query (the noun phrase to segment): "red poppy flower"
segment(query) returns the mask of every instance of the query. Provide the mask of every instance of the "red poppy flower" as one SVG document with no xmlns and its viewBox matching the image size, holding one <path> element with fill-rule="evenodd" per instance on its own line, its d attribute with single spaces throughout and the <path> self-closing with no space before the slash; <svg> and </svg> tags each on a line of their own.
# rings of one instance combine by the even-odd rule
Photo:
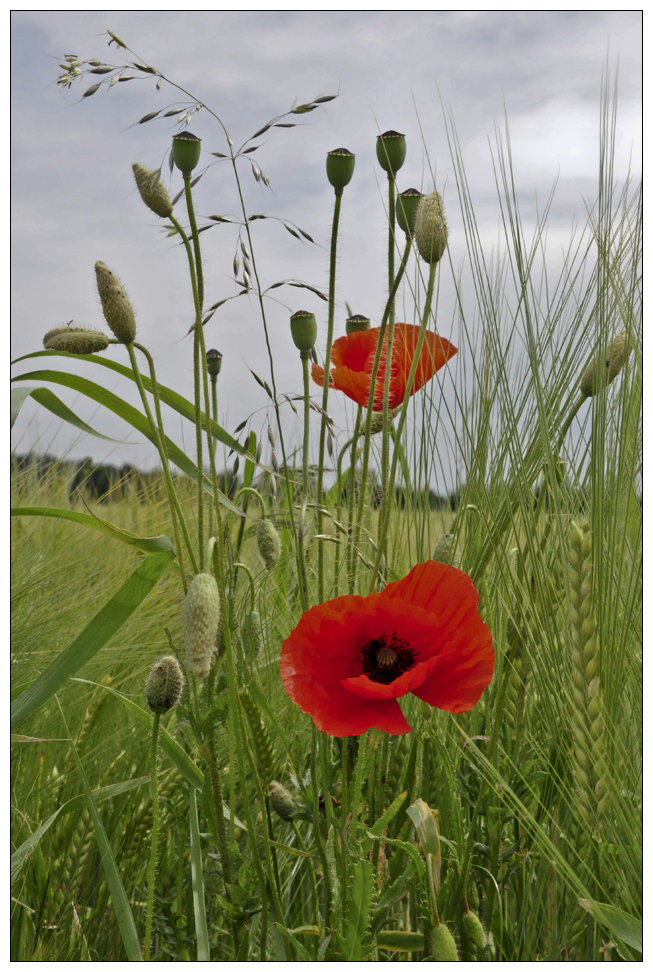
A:
<svg viewBox="0 0 653 972">
<path fill-rule="evenodd" d="M 381 328 L 373 328 L 366 331 L 357 331 L 336 340 L 331 346 L 331 385 L 364 407 L 368 406 L 372 370 Z M 418 341 L 419 327 L 403 323 L 396 323 L 394 329 L 389 397 L 389 409 L 395 408 L 403 402 L 408 378 Z M 458 350 L 447 340 L 427 331 L 420 355 L 412 391 L 418 391 Z M 374 397 L 373 410 L 380 411 L 383 407 L 383 395 L 387 354 L 387 337 L 385 337 L 378 371 Z M 312 378 L 321 387 L 324 383 L 324 369 L 314 364 L 312 368 Z"/>
<path fill-rule="evenodd" d="M 366 597 L 345 595 L 309 609 L 283 644 L 281 655 L 281 676 L 289 697 L 311 716 L 319 729 L 334 736 L 359 735 L 372 726 L 397 735 L 411 730 L 396 699 L 410 692 L 429 704 L 456 714 L 473 708 L 492 678 L 495 658 L 491 634 L 478 613 L 478 595 L 469 576 L 455 568 L 431 560 L 415 566 L 404 579 L 387 584 L 384 590 Z"/>
</svg>

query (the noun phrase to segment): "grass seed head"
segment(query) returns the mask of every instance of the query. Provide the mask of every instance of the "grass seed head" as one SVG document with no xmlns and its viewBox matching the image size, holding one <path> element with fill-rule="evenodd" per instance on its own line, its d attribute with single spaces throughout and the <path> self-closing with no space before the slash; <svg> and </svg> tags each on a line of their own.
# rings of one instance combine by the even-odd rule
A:
<svg viewBox="0 0 653 972">
<path fill-rule="evenodd" d="M 174 656 L 166 656 L 157 660 L 152 667 L 146 681 L 144 692 L 147 703 L 151 710 L 157 714 L 164 714 L 179 703 L 184 689 L 185 680 L 179 663 Z"/>
<path fill-rule="evenodd" d="M 607 345 L 605 359 L 601 356 L 596 356 L 587 367 L 581 379 L 581 392 L 586 397 L 594 396 L 614 380 L 622 369 L 632 349 L 629 343 L 626 331 L 622 331 Z"/>
<path fill-rule="evenodd" d="M 259 552 L 268 570 L 272 571 L 276 565 L 280 555 L 280 542 L 278 534 L 273 524 L 268 519 L 259 519 L 257 527 L 257 543 Z"/>
<path fill-rule="evenodd" d="M 145 205 L 157 215 L 163 218 L 167 218 L 173 213 L 173 207 L 167 190 L 160 178 L 156 180 L 157 173 L 149 170 L 139 163 L 133 163 L 132 167 L 138 190 Z"/>
<path fill-rule="evenodd" d="M 121 282 L 115 273 L 102 262 L 98 261 L 95 265 L 98 290 L 102 305 L 103 312 L 108 325 L 117 339 L 124 344 L 129 344 L 134 341 L 136 334 L 136 325 L 134 312 L 131 303 Z"/>
<path fill-rule="evenodd" d="M 44 349 L 62 351 L 81 355 L 85 355 L 105 350 L 108 346 L 109 340 L 107 336 L 101 332 L 81 327 L 73 327 L 64 326 L 51 329 L 43 338 Z"/>
<path fill-rule="evenodd" d="M 415 240 L 421 257 L 429 264 L 437 264 L 446 250 L 448 235 L 448 230 L 442 204 L 441 196 L 436 191 L 431 194 L 423 196 L 418 205 L 415 220 Z"/>
<path fill-rule="evenodd" d="M 193 579 L 188 589 L 183 608 L 182 623 L 187 671 L 201 678 L 208 676 L 216 643 L 220 616 L 220 604 L 218 588 L 214 577 L 207 573 L 199 573 Z"/>
</svg>

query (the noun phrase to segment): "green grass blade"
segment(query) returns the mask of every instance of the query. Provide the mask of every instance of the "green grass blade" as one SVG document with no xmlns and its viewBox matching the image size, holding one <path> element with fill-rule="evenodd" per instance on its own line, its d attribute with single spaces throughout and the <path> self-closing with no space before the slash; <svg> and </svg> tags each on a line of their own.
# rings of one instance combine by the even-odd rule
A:
<svg viewBox="0 0 653 972">
<path fill-rule="evenodd" d="M 156 446 L 156 438 L 146 417 L 140 410 L 132 406 L 107 389 L 85 378 L 64 372 L 50 371 L 39 371 L 15 377 L 12 381 L 39 380 L 57 383 L 77 391 L 107 408 L 136 429 Z M 165 435 L 164 440 L 166 450 L 170 460 L 193 481 L 198 482 L 199 476 L 195 463 L 171 440 Z M 220 490 L 218 494 L 220 503 L 240 517 L 244 514 Z M 208 478 L 204 475 L 202 479 L 204 490 L 213 496 L 213 488 Z M 237 444 L 239 452 L 243 452 L 243 447 Z"/>
<path fill-rule="evenodd" d="M 74 675 L 109 641 L 146 597 L 173 560 L 172 553 L 149 554 L 117 592 L 95 616 L 78 636 L 11 706 L 11 726 L 12 730 L 28 718 L 52 697 L 68 678 Z"/>
<path fill-rule="evenodd" d="M 72 752 L 88 805 L 103 866 L 122 939 L 129 961 L 142 961 L 141 947 L 127 896 L 121 880 L 106 832 L 98 813 L 92 793 L 77 750 L 71 736 L 70 743 Z M 67 725 L 63 711 L 60 706 L 61 715 L 69 737 L 70 731 Z"/>
<path fill-rule="evenodd" d="M 79 523 L 105 533 L 117 540 L 137 548 L 147 553 L 156 553 L 160 552 L 175 553 L 171 540 L 165 534 L 154 537 L 142 537 L 121 528 L 92 514 L 88 514 L 70 510 L 52 507 L 22 507 L 11 509 L 11 516 L 40 516 L 64 519 Z"/>
<path fill-rule="evenodd" d="M 21 872 L 24 864 L 28 859 L 39 844 L 40 840 L 57 818 L 64 811 L 64 807 L 60 807 L 43 822 L 17 849 L 11 856 L 11 868 L 10 887 L 14 884 Z"/>
<path fill-rule="evenodd" d="M 197 945 L 197 961 L 210 961 L 210 954 L 204 895 L 203 868 L 197 809 L 197 792 L 195 788 L 190 787 L 190 798 L 189 812 L 190 820 L 190 853 L 193 899 Z"/>
<path fill-rule="evenodd" d="M 579 902 L 592 916 L 596 922 L 604 926 L 611 933 L 638 951 L 643 951 L 643 929 L 641 920 L 612 905 L 581 898 Z"/>
<path fill-rule="evenodd" d="M 38 388 L 29 388 L 11 389 L 11 427 L 13 427 L 24 402 L 30 396 L 38 403 L 60 418 L 84 432 L 109 441 L 118 441 L 95 431 L 92 427 L 76 416 L 74 412 L 70 409 L 49 389 L 42 387 Z"/>
</svg>

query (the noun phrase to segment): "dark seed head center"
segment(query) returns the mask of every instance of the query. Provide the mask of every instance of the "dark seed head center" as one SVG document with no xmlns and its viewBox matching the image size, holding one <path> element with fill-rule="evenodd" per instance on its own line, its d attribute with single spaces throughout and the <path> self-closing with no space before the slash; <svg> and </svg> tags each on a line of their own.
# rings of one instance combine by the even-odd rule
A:
<svg viewBox="0 0 653 972">
<path fill-rule="evenodd" d="M 408 642 L 398 637 L 396 631 L 390 637 L 384 632 L 376 638 L 371 639 L 362 648 L 359 656 L 362 667 L 362 674 L 368 675 L 369 680 L 384 684 L 390 684 L 415 665 L 415 655 Z"/>
</svg>

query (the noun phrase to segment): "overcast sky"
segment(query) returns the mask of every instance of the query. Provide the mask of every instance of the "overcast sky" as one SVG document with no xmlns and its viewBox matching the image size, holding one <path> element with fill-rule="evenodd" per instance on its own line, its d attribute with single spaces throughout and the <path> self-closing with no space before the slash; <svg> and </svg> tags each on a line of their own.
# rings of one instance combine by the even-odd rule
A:
<svg viewBox="0 0 653 972">
<path fill-rule="evenodd" d="M 246 161 L 239 163 L 248 212 L 283 217 L 310 233 L 318 245 L 298 243 L 277 221 L 257 221 L 252 228 L 263 285 L 294 277 L 326 290 L 333 193 L 324 173 L 326 152 L 343 145 L 356 154 L 356 170 L 342 205 L 335 337 L 344 333 L 345 303 L 379 323 L 385 301 L 385 178 L 375 159 L 376 134 L 391 128 L 407 134 L 408 154 L 397 187 L 433 191 L 425 145 L 449 218 L 451 259 L 456 266 L 465 258 L 459 205 L 444 125 L 445 112 L 452 110 L 484 243 L 489 251 L 499 234 L 500 218 L 488 140 L 507 111 L 517 183 L 527 225 L 559 175 L 548 239 L 563 248 L 597 186 L 600 82 L 607 55 L 619 74 L 618 175 L 641 170 L 641 15 L 637 12 L 433 12 L 19 12 L 12 15 L 12 358 L 40 348 L 45 331 L 69 320 L 104 329 L 92 265 L 101 259 L 121 277 L 136 309 L 140 340 L 154 351 L 161 381 L 192 397 L 192 345 L 184 336 L 194 316 L 183 251 L 170 240 L 134 190 L 131 163 L 137 160 L 154 169 L 164 162 L 174 128 L 169 119 L 134 125 L 148 111 L 181 106 L 180 94 L 165 84 L 157 93 L 153 77 L 105 88 L 80 102 L 82 92 L 100 77 L 88 77 L 62 94 L 56 85 L 57 65 L 64 53 L 125 63 L 104 32 L 109 27 L 143 58 L 218 113 L 237 146 L 273 117 L 321 95 L 340 95 L 321 110 L 291 118 L 299 127 L 266 133 L 254 158 L 270 179 L 271 190 L 256 183 Z M 221 307 L 206 328 L 207 346 L 222 350 L 225 359 L 219 383 L 221 421 L 230 431 L 251 414 L 257 434 L 265 423 L 267 398 L 247 370 L 270 377 L 257 299 L 242 296 Z M 15 425 L 12 445 L 17 450 L 154 466 L 154 450 L 129 427 L 67 390 L 51 387 L 100 432 L 120 440 L 120 445 L 81 435 L 29 400 Z M 301 370 L 288 328 L 288 315 L 301 307 L 317 313 L 324 348 L 327 305 L 309 292 L 283 287 L 267 308 L 279 391 L 301 392 Z M 203 235 L 207 305 L 238 292 L 231 269 L 239 228 L 223 224 Z M 238 214 L 231 170 L 222 162 L 211 169 L 195 189 L 198 213 Z M 203 139 L 203 163 L 226 146 L 217 122 L 202 110 L 189 128 Z M 74 368 L 136 402 L 129 384 L 85 362 Z M 447 269 L 442 269 L 443 309 L 437 330 L 457 344 L 454 316 L 447 308 Z M 169 433 L 192 454 L 192 431 L 173 418 Z M 341 429 L 348 422 L 341 395 L 330 398 L 330 409 Z M 45 366 L 40 359 L 18 365 L 16 371 Z M 124 363 L 125 351 L 115 347 L 106 353 Z M 173 174 L 171 195 L 181 188 L 179 172 Z M 69 362 L 49 360 L 47 367 L 71 368 Z M 293 419 L 288 427 L 291 438 L 300 432 Z"/>
</svg>

